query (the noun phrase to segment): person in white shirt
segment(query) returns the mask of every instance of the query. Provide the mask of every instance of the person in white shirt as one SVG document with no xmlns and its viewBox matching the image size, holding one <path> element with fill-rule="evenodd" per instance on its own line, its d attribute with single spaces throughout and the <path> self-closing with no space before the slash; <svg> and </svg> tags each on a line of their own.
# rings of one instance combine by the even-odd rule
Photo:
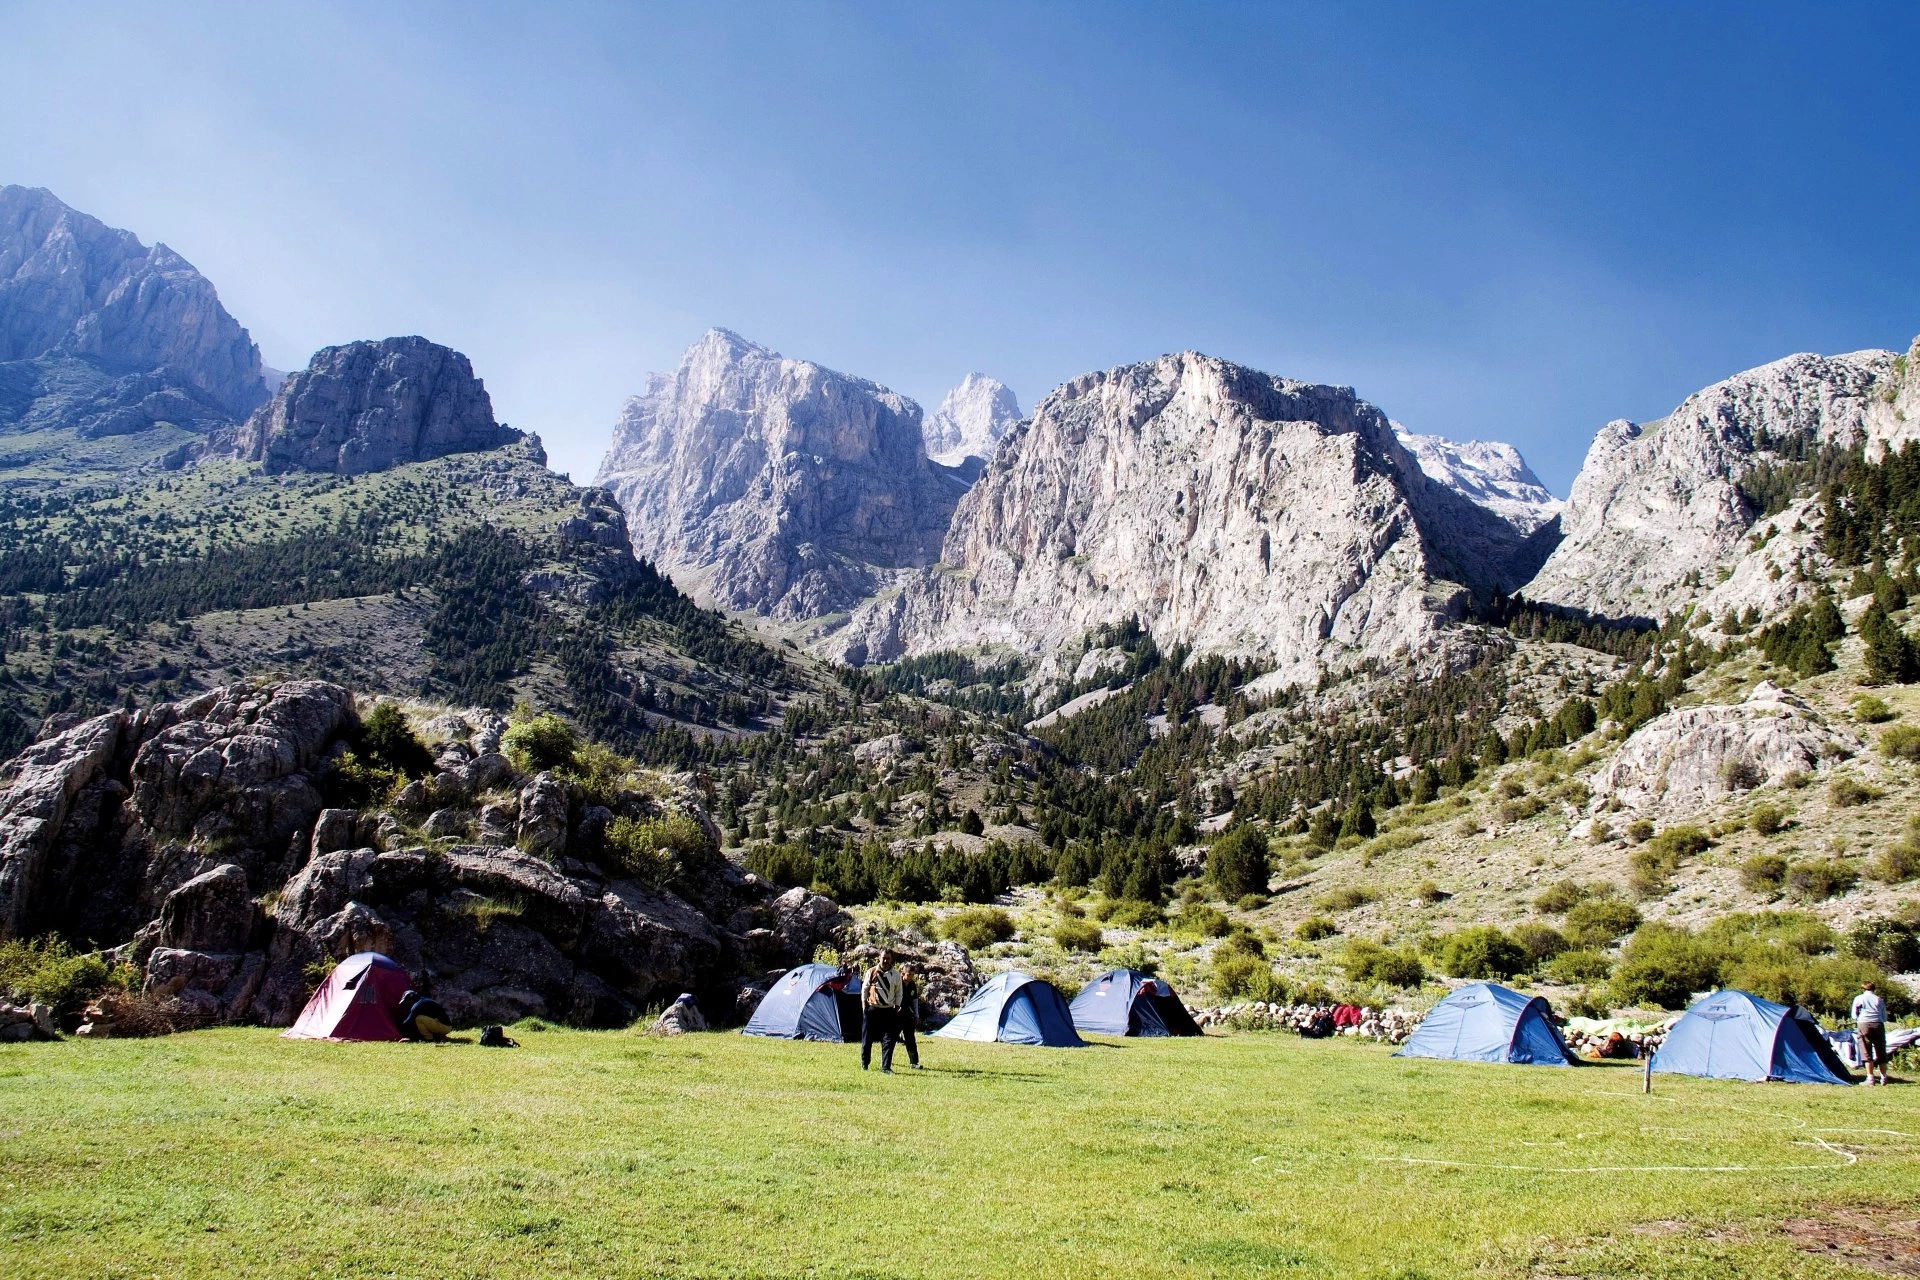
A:
<svg viewBox="0 0 1920 1280">
<path fill-rule="evenodd" d="M 1852 1003 L 1852 1014 L 1855 1021 L 1859 1055 L 1867 1071 L 1869 1085 L 1887 1083 L 1887 1053 L 1885 1028 L 1886 1002 L 1875 990 L 1875 982 L 1867 981 L 1862 984 L 1862 990 Z"/>
</svg>

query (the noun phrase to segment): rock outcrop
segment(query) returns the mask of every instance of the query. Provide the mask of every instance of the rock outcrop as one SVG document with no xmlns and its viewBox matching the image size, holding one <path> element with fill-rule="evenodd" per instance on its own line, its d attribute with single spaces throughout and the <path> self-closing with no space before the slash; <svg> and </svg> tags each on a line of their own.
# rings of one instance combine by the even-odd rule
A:
<svg viewBox="0 0 1920 1280">
<path fill-rule="evenodd" d="M 969 459 L 990 460 L 1002 440 L 1017 426 L 1022 417 L 1014 391 L 997 380 L 979 373 L 969 373 L 957 387 L 947 393 L 934 413 L 927 418 L 922 431 L 928 454 L 936 461 L 949 466 L 960 466 Z"/>
<path fill-rule="evenodd" d="M 596 483 L 613 490 L 627 516 L 635 553 L 653 562 L 701 602 L 788 619 L 807 619 L 850 608 L 883 581 L 889 569 L 933 563 L 964 483 L 926 458 L 918 405 L 884 387 L 769 351 L 718 328 L 688 349 L 675 373 L 650 375 L 645 392 L 627 401 Z"/>
<path fill-rule="evenodd" d="M 958 507 L 937 568 L 912 576 L 903 590 L 865 605 L 830 642 L 835 656 L 854 664 L 987 643 L 1043 654 L 1102 626 L 1138 618 L 1160 645 L 1270 655 L 1289 674 L 1308 676 L 1323 663 L 1430 651 L 1467 602 L 1467 589 L 1512 588 L 1526 543 L 1512 526 L 1428 477 L 1379 411 L 1347 389 L 1297 383 L 1192 352 L 1076 378 L 1050 394 L 1002 448 Z"/>
<path fill-rule="evenodd" d="M 0 186 L 0 363 L 76 359 L 112 375 L 145 375 L 141 386 L 113 387 L 107 398 L 133 402 L 167 389 L 197 409 L 213 406 L 230 419 L 242 418 L 267 395 L 259 353 L 246 330 L 225 311 L 212 284 L 184 259 L 161 243 L 147 248 L 131 232 L 115 229 L 69 207 L 45 189 Z"/>
<path fill-rule="evenodd" d="M 1413 434 L 1396 422 L 1395 431 L 1400 443 L 1413 454 L 1425 474 L 1513 525 L 1521 534 L 1529 534 L 1552 521 L 1564 506 L 1539 480 L 1516 448 L 1508 443 L 1480 441 L 1457 442 L 1437 436 Z"/>
<path fill-rule="evenodd" d="M 1860 745 L 1829 727 L 1798 697 L 1763 681 L 1743 702 L 1730 705 L 1704 705 L 1667 712 L 1635 730 L 1594 783 L 1595 807 L 1614 799 L 1631 810 L 1655 808 L 1672 817 L 1697 812 L 1732 793 L 1778 783 L 1795 773 L 1811 776 L 1826 762 L 1852 754 Z"/>
<path fill-rule="evenodd" d="M 242 458 L 261 462 L 269 474 L 297 471 L 361 474 L 457 453 L 491 449 L 520 439 L 520 433 L 496 421 L 489 396 L 464 355 L 415 335 L 325 348 L 315 354 L 306 370 L 290 375 L 237 432 L 234 451 Z"/>
<path fill-rule="evenodd" d="M 1796 355 L 1738 375 L 1690 396 L 1664 420 L 1643 425 L 1618 419 L 1598 433 L 1561 515 L 1563 539 L 1524 591 L 1527 598 L 1616 617 L 1658 618 L 1714 585 L 1720 571 L 1737 561 L 1758 513 L 1739 486 L 1763 461 L 1780 461 L 1782 449 L 1892 437 L 1891 407 L 1881 393 L 1895 362 L 1889 352 L 1863 352 L 1841 356 Z"/>
</svg>

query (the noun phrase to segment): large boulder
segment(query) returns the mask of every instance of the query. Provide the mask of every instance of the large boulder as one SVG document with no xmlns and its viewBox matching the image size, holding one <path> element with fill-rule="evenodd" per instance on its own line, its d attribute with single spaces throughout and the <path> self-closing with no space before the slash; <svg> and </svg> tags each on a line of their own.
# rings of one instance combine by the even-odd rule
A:
<svg viewBox="0 0 1920 1280">
<path fill-rule="evenodd" d="M 542 772 L 534 777 L 520 793 L 518 836 L 521 847 L 533 854 L 550 859 L 558 858 L 566 851 L 571 800 L 567 784 L 552 772 Z"/>
<path fill-rule="evenodd" d="M 796 886 L 777 897 L 769 907 L 773 918 L 772 930 L 785 953 L 796 963 L 804 963 L 811 959 L 818 946 L 835 942 L 851 922 L 851 917 L 831 899 Z"/>
<path fill-rule="evenodd" d="M 49 856 L 57 843 L 74 798 L 107 769 L 119 748 L 127 717 L 117 712 L 91 719 L 30 747 L 7 765 L 8 785 L 0 800 L 0 940 L 40 929 L 40 898 Z"/>
<path fill-rule="evenodd" d="M 167 896 L 161 910 L 159 946 L 204 952 L 236 952 L 246 949 L 257 931 L 260 913 L 249 892 L 245 870 L 233 864 L 223 864 L 186 882 Z"/>
<path fill-rule="evenodd" d="M 1657 808 L 1670 815 L 1697 812 L 1731 792 L 1780 783 L 1791 774 L 1813 774 L 1827 761 L 1851 755 L 1861 744 L 1829 727 L 1803 699 L 1763 681 L 1741 704 L 1687 707 L 1661 715 L 1635 730 L 1594 782 L 1595 805 L 1615 801 L 1629 809 Z"/>
</svg>

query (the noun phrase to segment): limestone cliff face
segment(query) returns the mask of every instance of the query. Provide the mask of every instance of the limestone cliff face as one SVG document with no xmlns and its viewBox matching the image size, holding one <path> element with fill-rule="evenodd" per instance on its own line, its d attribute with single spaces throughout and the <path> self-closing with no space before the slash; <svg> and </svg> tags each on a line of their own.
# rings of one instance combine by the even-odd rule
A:
<svg viewBox="0 0 1920 1280">
<path fill-rule="evenodd" d="M 489 449 L 520 439 L 520 433 L 496 421 L 488 394 L 464 355 L 415 335 L 329 347 L 317 352 L 306 370 L 287 376 L 270 402 L 254 413 L 238 432 L 234 448 L 239 457 L 261 462 L 269 474 L 297 471 L 361 474 L 457 453 Z"/>
<path fill-rule="evenodd" d="M 1293 382 L 1192 352 L 1076 378 L 1050 394 L 998 453 L 956 511 L 939 567 L 914 576 L 902 590 L 865 605 L 831 642 L 836 656 L 855 663 L 988 643 L 1044 654 L 1096 626 L 1138 616 L 1161 644 L 1272 655 L 1283 669 L 1303 674 L 1323 663 L 1369 655 L 1387 658 L 1432 648 L 1470 588 L 1509 587 L 1523 540 L 1513 527 L 1426 476 L 1381 412 L 1346 389 Z"/>
<path fill-rule="evenodd" d="M 651 375 L 645 392 L 628 400 L 596 482 L 614 491 L 627 515 L 635 552 L 651 560 L 704 602 L 786 619 L 806 619 L 850 608 L 873 591 L 889 570 L 932 563 L 964 484 L 925 455 L 918 404 L 883 387 L 771 351 L 717 328 L 687 350 L 675 373 Z"/>
<path fill-rule="evenodd" d="M 65 205 L 48 191 L 17 186 L 0 186 L 0 362 L 76 359 L 92 362 L 107 374 L 153 374 L 161 369 L 240 419 L 267 397 L 259 354 L 247 331 L 223 308 L 212 284 L 184 259 L 163 244 L 146 247 L 132 233 L 110 227 Z"/>
<path fill-rule="evenodd" d="M 1512 524 L 1521 534 L 1530 534 L 1552 521 L 1564 505 L 1538 479 L 1517 449 L 1508 443 L 1481 441 L 1458 442 L 1437 436 L 1413 434 L 1396 422 L 1395 429 L 1399 442 L 1415 456 L 1426 475 Z"/>
<path fill-rule="evenodd" d="M 1014 392 L 998 380 L 979 373 L 969 373 L 957 387 L 947 393 L 937 410 L 925 420 L 924 435 L 928 454 L 943 465 L 960 466 L 969 459 L 990 460 L 1002 440 L 1016 427 L 1022 416 Z"/>
<path fill-rule="evenodd" d="M 1890 437 L 1892 407 L 1880 393 L 1895 364 L 1891 353 L 1874 351 L 1838 356 L 1796 355 L 1737 375 L 1689 396 L 1667 419 L 1642 425 L 1619 419 L 1599 431 L 1560 517 L 1564 538 L 1524 590 L 1529 598 L 1611 615 L 1656 618 L 1713 587 L 1719 573 L 1739 560 L 1757 514 L 1738 486 L 1762 461 L 1777 460 L 1782 446 Z"/>
</svg>

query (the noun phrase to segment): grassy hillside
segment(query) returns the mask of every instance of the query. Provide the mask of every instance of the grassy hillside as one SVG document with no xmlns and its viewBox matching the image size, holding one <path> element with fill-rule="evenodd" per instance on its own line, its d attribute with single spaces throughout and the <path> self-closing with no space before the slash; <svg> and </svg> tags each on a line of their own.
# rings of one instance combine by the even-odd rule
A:
<svg viewBox="0 0 1920 1280">
<path fill-rule="evenodd" d="M 1054 1051 L 923 1041 L 927 1072 L 858 1073 L 853 1048 L 706 1034 L 662 1042 L 620 1033 L 518 1031 L 524 1047 L 289 1044 L 266 1031 L 226 1030 L 145 1041 L 1 1047 L 0 1275 L 875 1276 L 1537 1276 L 1544 1275 L 1839 1276 L 1855 1273 L 1804 1254 L 1780 1223 L 1909 1202 L 1920 1159 L 1920 1100 L 1906 1091 L 1746 1085 L 1660 1077 L 1650 1098 L 1632 1067 L 1522 1068 L 1398 1061 L 1373 1046 L 1253 1035 Z"/>
</svg>

